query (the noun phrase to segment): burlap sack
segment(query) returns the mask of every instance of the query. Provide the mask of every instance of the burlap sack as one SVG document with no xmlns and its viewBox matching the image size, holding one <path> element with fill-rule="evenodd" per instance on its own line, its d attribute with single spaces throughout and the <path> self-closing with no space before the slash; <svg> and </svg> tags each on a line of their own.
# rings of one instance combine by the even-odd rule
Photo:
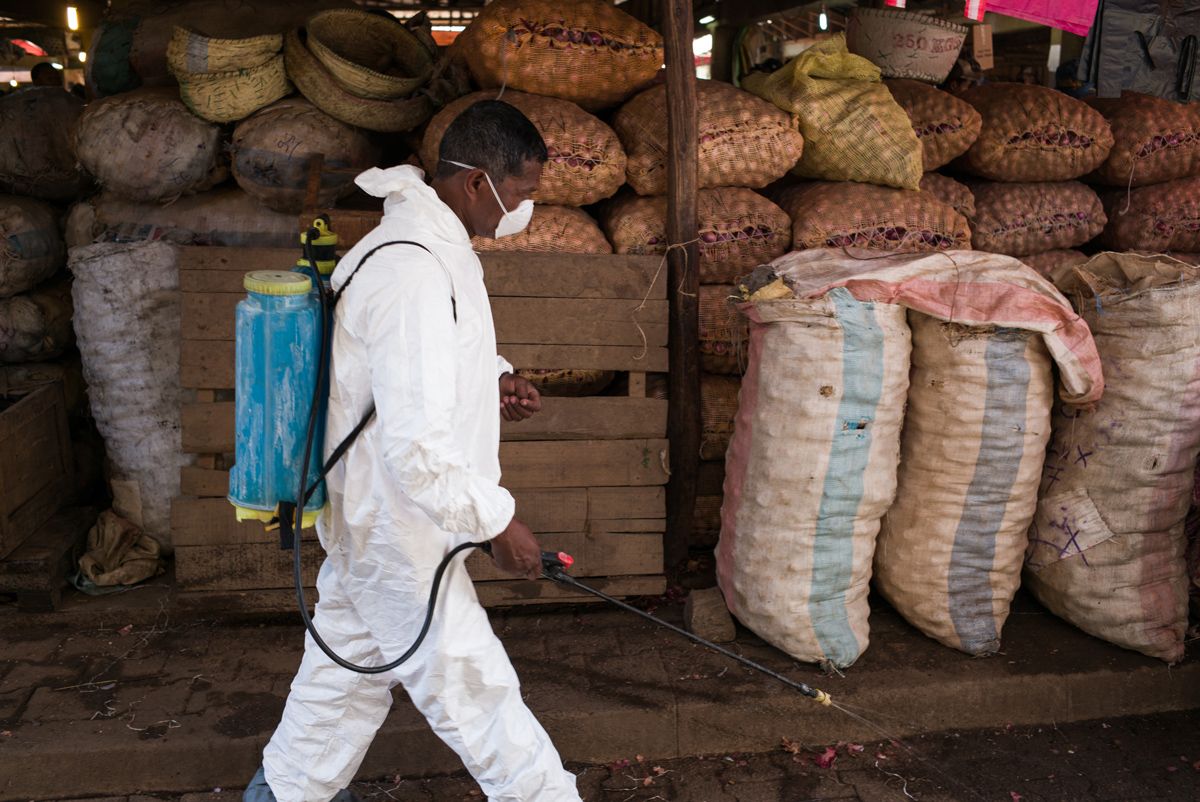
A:
<svg viewBox="0 0 1200 802">
<path fill-rule="evenodd" d="M 75 342 L 72 324 L 73 310 L 71 296 L 71 282 L 63 277 L 42 285 L 32 291 L 7 298 L 0 298 L 0 364 L 39 362 L 58 358 Z"/>
<path fill-rule="evenodd" d="M 512 251 L 611 254 L 613 249 L 597 224 L 586 212 L 572 207 L 536 205 L 529 226 L 518 234 L 497 239 L 480 237 L 472 238 L 472 247 L 479 252 L 500 251 Z"/>
<path fill-rule="evenodd" d="M 143 89 L 99 100 L 89 105 L 80 120 L 75 142 L 79 160 L 105 189 L 130 200 L 140 202 L 168 201 L 212 187 L 224 180 L 228 174 L 223 155 L 220 128 L 193 115 L 179 99 L 178 92 L 172 89 Z"/>
<path fill-rule="evenodd" d="M 1193 252 L 1200 251 L 1200 176 L 1194 176 L 1136 189 L 1105 192 L 1101 196 L 1109 221 L 1100 239 L 1101 244 L 1114 250 L 1127 251 L 1146 251 L 1160 253 L 1171 251 Z"/>
<path fill-rule="evenodd" d="M 798 660 L 847 667 L 856 660 L 868 644 L 868 587 L 878 524 L 895 496 L 901 422 L 908 383 L 910 339 L 903 306 L 857 302 L 846 289 L 838 287 L 819 299 L 766 301 L 742 306 L 751 322 L 749 358 L 733 438 L 727 454 L 721 534 L 717 552 L 717 578 L 731 612 L 754 632 Z"/>
<path fill-rule="evenodd" d="M 744 80 L 743 87 L 798 117 L 800 130 L 804 137 L 804 153 L 794 172 L 799 176 L 834 181 L 855 181 L 917 190 L 923 172 L 922 148 L 908 116 L 881 81 L 879 68 L 864 58 L 849 53 L 842 33 L 809 48 L 773 74 L 754 73 Z"/>
<path fill-rule="evenodd" d="M 34 199 L 0 195 L 0 298 L 27 291 L 54 275 L 65 264 L 66 250 L 59 229 L 58 215 L 50 205 Z"/>
<path fill-rule="evenodd" d="M 1094 191 L 1082 183 L 1072 181 L 1057 183 L 1003 183 L 981 182 L 974 184 L 976 215 L 971 221 L 973 247 L 977 250 L 1018 256 L 1058 249 L 1067 249 L 1082 245 L 1095 237 L 1102 231 L 1107 220 L 1101 201 Z"/>
<path fill-rule="evenodd" d="M 597 202 L 613 195 L 626 180 L 626 155 L 616 134 L 608 125 L 570 101 L 506 90 L 501 99 L 517 108 L 535 125 L 546 143 L 548 155 L 538 188 L 532 197 L 536 202 L 549 205 L 582 206 Z M 477 102 L 496 98 L 496 92 L 474 92 L 452 102 L 434 116 L 424 134 L 420 156 L 427 172 L 433 174 L 437 169 L 441 139 L 452 121 L 467 108 Z"/>
<path fill-rule="evenodd" d="M 614 371 L 568 369 L 519 369 L 517 374 L 532 382 L 543 396 L 556 397 L 578 397 L 599 395 L 613 382 L 615 375 Z"/>
<path fill-rule="evenodd" d="M 702 285 L 699 289 L 699 338 L 700 366 L 705 373 L 739 375 L 744 371 L 748 336 L 748 325 L 745 317 L 738 313 L 734 305 L 735 287 L 731 285 Z"/>
<path fill-rule="evenodd" d="M 983 122 L 980 135 L 958 164 L 970 172 L 992 180 L 1026 182 L 1071 180 L 1087 174 L 1104 162 L 1113 146 L 1112 131 L 1103 116 L 1083 102 L 1049 88 L 1031 85 L 999 83 L 977 86 L 961 96 L 981 113 Z"/>
<path fill-rule="evenodd" d="M 303 99 L 295 98 L 281 101 L 260 111 L 237 125 L 232 136 L 232 172 L 240 187 L 272 210 L 296 214 L 303 210 L 306 198 L 309 161 L 316 155 L 323 154 L 324 166 L 317 201 L 321 208 L 331 208 L 337 200 L 354 191 L 354 174 L 375 165 L 378 155 L 377 149 L 363 132 L 334 119 Z"/>
<path fill-rule="evenodd" d="M 1169 662 L 1183 658 L 1187 611 L 1184 520 L 1190 503 L 1200 439 L 1200 325 L 1200 270 L 1169 259 L 1105 252 L 1078 269 L 1067 292 L 1091 328 L 1104 363 L 1107 390 L 1090 410 L 1054 410 L 1052 443 L 1048 451 L 1037 512 L 1029 533 L 1025 583 L 1039 600 L 1056 614 L 1097 637 Z"/>
<path fill-rule="evenodd" d="M 763 187 L 785 175 L 801 157 L 805 143 L 793 117 L 765 100 L 723 82 L 701 80 L 697 83 L 698 145 L 698 186 L 702 188 L 724 186 Z M 667 189 L 668 136 L 666 85 L 659 84 L 634 97 L 616 113 L 613 124 L 628 154 L 628 182 L 639 195 L 663 195 Z"/>
<path fill-rule="evenodd" d="M 497 0 L 485 6 L 455 41 L 455 49 L 466 61 L 481 88 L 503 87 L 570 100 L 591 111 L 619 104 L 654 78 L 664 61 L 662 37 L 651 28 L 604 0 L 578 0 L 566 5 L 555 0 Z"/>
<path fill-rule="evenodd" d="M 828 247 L 858 247 L 901 252 L 917 252 L 969 248 L 970 232 L 966 218 L 929 193 L 907 191 L 850 182 L 815 182 L 789 188 L 780 195 L 780 205 L 793 220 L 793 247 L 798 250 Z"/>
<path fill-rule="evenodd" d="M 976 209 L 974 196 L 969 186 L 939 173 L 931 172 L 923 176 L 920 185 L 920 190 L 931 194 L 939 200 L 948 205 L 969 221 L 975 215 Z"/>
<path fill-rule="evenodd" d="M 790 244 L 789 219 L 786 213 L 772 202 L 749 189 L 727 187 L 701 190 L 698 194 L 698 213 L 700 240 L 700 282 L 708 284 L 729 283 L 756 265 L 768 262 L 786 252 Z M 616 198 L 603 212 L 601 221 L 616 254 L 660 254 L 666 252 L 666 197 L 624 196 Z"/>
<path fill-rule="evenodd" d="M 1145 94 L 1126 92 L 1118 99 L 1089 99 L 1089 104 L 1105 116 L 1113 130 L 1114 144 L 1108 158 L 1090 178 L 1095 182 L 1119 187 L 1144 186 L 1200 174 L 1200 103 L 1183 104 Z"/>
<path fill-rule="evenodd" d="M 1065 249 L 1048 251 L 1038 254 L 1029 254 L 1021 257 L 1021 261 L 1049 280 L 1057 287 L 1062 287 L 1070 277 L 1075 267 L 1081 266 L 1089 260 L 1089 256 L 1078 250 Z"/>
<path fill-rule="evenodd" d="M 884 82 L 892 96 L 908 114 L 915 132 L 922 145 L 924 171 L 932 171 L 947 164 L 967 151 L 979 136 L 982 125 L 981 115 L 969 104 L 957 97 L 920 81 L 908 79 L 889 79 Z"/>
<path fill-rule="evenodd" d="M 89 181 L 78 164 L 73 133 L 84 108 L 83 101 L 71 94 L 54 87 L 30 87 L 0 98 L 0 190 L 52 201 L 68 201 L 80 196 L 87 189 Z"/>
<path fill-rule="evenodd" d="M 910 623 L 945 645 L 974 655 L 996 653 L 1011 601 L 1019 585 L 1028 528 L 1033 517 L 1046 445 L 1050 436 L 1050 413 L 1054 392 L 1050 357 L 1041 337 L 1027 331 L 989 327 L 964 327 L 911 311 L 912 367 L 901 446 L 896 500 L 883 520 L 874 560 L 875 586 Z"/>
<path fill-rule="evenodd" d="M 700 460 L 718 460 L 724 458 L 734 431 L 734 423 L 738 408 L 738 398 L 741 381 L 738 377 L 703 374 L 701 378 L 701 390 L 700 394 L 702 427 L 701 436 Z"/>
</svg>

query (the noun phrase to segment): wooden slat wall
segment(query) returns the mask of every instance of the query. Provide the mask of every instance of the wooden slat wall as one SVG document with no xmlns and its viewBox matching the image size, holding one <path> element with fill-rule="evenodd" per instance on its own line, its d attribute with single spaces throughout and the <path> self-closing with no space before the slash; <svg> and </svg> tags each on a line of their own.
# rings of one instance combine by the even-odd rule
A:
<svg viewBox="0 0 1200 802">
<path fill-rule="evenodd" d="M 667 371 L 667 304 L 659 257 L 524 254 L 483 255 L 501 353 L 519 368 L 580 368 L 629 372 L 629 395 L 546 399 L 543 412 L 528 422 L 502 426 L 501 460 L 505 484 L 516 496 L 518 515 L 529 523 L 548 549 L 568 551 L 576 557 L 575 574 L 602 580 L 611 592 L 625 595 L 662 592 L 665 486 L 668 476 L 667 401 L 645 398 L 645 373 Z M 181 248 L 180 251 L 182 326 L 181 380 L 185 389 L 199 391 L 181 410 L 183 451 L 198 456 L 181 472 L 182 494 L 173 504 L 172 523 L 179 582 L 188 589 L 216 592 L 288 588 L 292 581 L 292 556 L 277 549 L 276 536 L 257 523 L 237 523 L 225 499 L 234 441 L 233 323 L 245 271 L 291 268 L 297 253 L 289 249 Z M 467 562 L 485 603 L 499 604 L 575 600 L 577 594 L 541 584 L 503 578 L 488 558 L 474 554 Z M 333 226 L 350 245 L 368 225 L 335 216 Z M 307 581 L 312 582 L 322 554 L 315 543 L 303 552 Z"/>
</svg>

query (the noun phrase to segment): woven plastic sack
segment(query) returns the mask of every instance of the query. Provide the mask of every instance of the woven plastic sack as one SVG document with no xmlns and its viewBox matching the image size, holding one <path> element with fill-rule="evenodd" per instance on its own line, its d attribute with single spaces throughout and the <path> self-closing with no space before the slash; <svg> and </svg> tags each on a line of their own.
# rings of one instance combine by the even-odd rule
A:
<svg viewBox="0 0 1200 802">
<path fill-rule="evenodd" d="M 957 97 L 916 80 L 904 79 L 889 79 L 884 82 L 894 98 L 909 116 L 914 130 L 922 146 L 924 171 L 932 171 L 949 163 L 967 151 L 979 136 L 982 125 L 981 115 L 969 104 Z"/>
<path fill-rule="evenodd" d="M 80 120 L 76 137 L 76 147 L 80 161 L 103 187 L 114 193 L 139 202 L 167 201 L 215 186 L 228 176 L 223 160 L 220 128 L 191 114 L 180 100 L 176 91 L 167 89 L 142 89 L 96 101 L 89 105 Z"/>
<path fill-rule="evenodd" d="M 981 113 L 983 122 L 980 136 L 959 162 L 963 168 L 977 175 L 994 180 L 1024 182 L 1073 180 L 1091 172 L 1106 160 L 1113 145 L 1113 135 L 1108 123 L 1100 113 L 1083 102 L 1049 88 L 1022 84 L 999 83 L 977 86 L 961 96 Z"/>
<path fill-rule="evenodd" d="M 734 431 L 735 418 L 737 414 L 741 379 L 737 377 L 703 374 L 701 378 L 700 399 L 702 428 L 701 435 L 700 460 L 718 460 L 724 458 Z"/>
<path fill-rule="evenodd" d="M 29 198 L 0 195 L 0 299 L 29 290 L 52 276 L 64 265 L 66 253 L 55 210 L 46 203 Z"/>
<path fill-rule="evenodd" d="M 467 62 L 476 81 L 484 88 L 506 86 L 511 89 L 570 100 L 591 111 L 619 104 L 654 78 L 664 61 L 662 36 L 647 26 L 604 0 L 579 0 L 566 4 L 552 0 L 497 0 L 486 6 L 457 38 L 455 48 Z"/>
<path fill-rule="evenodd" d="M 170 503 L 180 492 L 180 468 L 191 459 L 182 452 L 180 436 L 180 328 L 179 279 L 174 247 L 160 242 L 128 244 L 98 244 L 70 250 L 78 341 L 94 419 L 105 441 L 113 485 L 120 483 L 129 490 L 114 494 L 137 499 L 123 514 L 166 547 L 170 545 Z"/>
<path fill-rule="evenodd" d="M 135 72 L 130 59 L 133 37 L 139 21 L 137 17 L 112 18 L 106 17 L 93 31 L 91 43 L 88 49 L 88 58 L 84 65 L 85 83 L 94 93 L 97 98 L 132 90 L 141 86 L 141 80 Z"/>
<path fill-rule="evenodd" d="M 1171 251 L 1192 252 L 1200 251 L 1200 176 L 1194 176 L 1128 191 L 1113 191 L 1101 194 L 1108 217 L 1108 223 L 1100 239 L 1103 245 L 1114 250 L 1163 253 Z"/>
<path fill-rule="evenodd" d="M 1200 439 L 1200 321 L 1200 270 L 1167 258 L 1104 253 L 1077 270 L 1068 292 L 1089 324 L 1105 366 L 1107 387 L 1094 409 L 1054 411 L 1053 438 L 1046 461 L 1037 514 L 1030 531 L 1024 583 L 1054 613 L 1095 636 L 1171 663 L 1183 658 L 1187 611 L 1184 520 L 1190 504 Z"/>
<path fill-rule="evenodd" d="M 697 81 L 698 186 L 702 188 L 723 186 L 764 187 L 788 173 L 802 156 L 805 140 L 797 128 L 795 118 L 763 99 L 725 83 L 716 81 Z M 640 195 L 663 195 L 667 189 L 667 167 L 669 154 L 666 85 L 659 84 L 641 93 L 624 105 L 614 117 L 613 124 L 628 154 L 628 183 Z"/>
<path fill-rule="evenodd" d="M 520 369 L 518 374 L 533 383 L 542 395 L 556 397 L 580 397 L 597 395 L 601 393 L 614 381 L 615 375 L 614 371 L 569 369 Z"/>
<path fill-rule="evenodd" d="M 88 184 L 87 177 L 78 167 L 73 132 L 84 109 L 83 101 L 71 94 L 54 87 L 31 87 L 0 98 L 0 189 L 51 201 L 66 201 L 82 195 Z"/>
<path fill-rule="evenodd" d="M 1089 104 L 1105 116 L 1112 128 L 1114 144 L 1108 158 L 1090 178 L 1095 182 L 1119 187 L 1144 186 L 1200 174 L 1200 104 L 1193 103 L 1185 104 L 1134 92 L 1124 92 L 1119 99 L 1089 99 Z"/>
<path fill-rule="evenodd" d="M 908 315 L 912 336 L 912 367 L 901 446 L 896 500 L 883 520 L 874 560 L 875 586 L 909 622 L 944 645 L 975 655 L 998 652 L 1002 629 L 1019 583 L 1029 525 L 1034 514 L 1046 445 L 1050 436 L 1050 413 L 1054 391 L 1051 361 L 1042 339 L 1029 331 L 991 327 L 965 327 L 912 312 Z"/>
<path fill-rule="evenodd" d="M 732 285 L 702 285 L 699 289 L 699 348 L 701 368 L 705 373 L 739 375 L 743 372 L 748 338 L 748 327 L 746 319 L 737 310 L 733 302 L 736 288 Z"/>
<path fill-rule="evenodd" d="M 45 361 L 60 357 L 73 343 L 71 288 L 70 281 L 58 278 L 27 293 L 0 299 L 0 364 L 8 364 Z"/>
<path fill-rule="evenodd" d="M 239 38 L 216 38 L 207 36 L 177 24 L 174 29 L 167 51 L 168 68 L 177 78 L 191 74 L 220 73 L 253 68 L 268 62 L 281 52 L 284 38 L 279 33 Z"/>
<path fill-rule="evenodd" d="M 182 198 L 168 205 L 133 203 L 106 192 L 75 205 L 68 216 L 66 230 L 68 248 L 100 242 L 118 242 L 125 243 L 161 240 L 178 245 L 297 248 L 297 216 L 268 210 L 258 201 L 237 187 L 229 187 Z"/>
<path fill-rule="evenodd" d="M 727 458 L 721 533 L 717 551 L 717 577 L 730 611 L 758 635 L 798 660 L 849 667 L 868 645 L 868 585 L 879 522 L 895 496 L 901 422 L 908 382 L 910 339 L 903 306 L 859 302 L 839 287 L 816 299 L 773 300 L 743 305 L 751 326 L 748 366 Z"/>
<path fill-rule="evenodd" d="M 280 212 L 299 213 L 303 209 L 306 198 L 309 161 L 316 155 L 324 155 L 324 169 L 318 194 L 318 205 L 326 209 L 354 190 L 354 173 L 375 165 L 377 150 L 363 132 L 334 119 L 303 99 L 294 98 L 279 102 L 251 116 L 235 128 L 232 139 L 232 172 L 239 186 L 268 207 Z"/>
<path fill-rule="evenodd" d="M 1073 272 L 1074 268 L 1081 266 L 1087 262 L 1089 257 L 1081 251 L 1069 249 L 1047 251 L 1039 254 L 1031 254 L 1022 256 L 1021 261 L 1047 279 L 1057 287 L 1063 286 Z"/>
<path fill-rule="evenodd" d="M 980 182 L 974 185 L 976 215 L 971 221 L 974 249 L 1017 256 L 1059 249 L 1070 249 L 1088 242 L 1101 233 L 1107 220 L 1101 201 L 1094 191 L 1082 183 L 1072 181 L 1057 183 L 1000 183 Z"/>
<path fill-rule="evenodd" d="M 798 116 L 800 130 L 804 137 L 804 153 L 794 172 L 799 176 L 834 181 L 855 181 L 916 190 L 923 173 L 922 148 L 908 116 L 881 81 L 879 68 L 866 59 L 848 53 L 843 33 L 810 47 L 773 74 L 750 74 L 743 83 L 746 89 Z"/>
<path fill-rule="evenodd" d="M 857 247 L 900 252 L 923 252 L 970 247 L 970 231 L 965 217 L 929 193 L 907 191 L 850 182 L 814 182 L 789 188 L 782 193 L 779 200 L 781 206 L 793 220 L 793 247 L 798 250 L 829 247 Z"/>
<path fill-rule="evenodd" d="M 611 254 L 613 250 L 597 223 L 585 212 L 573 207 L 536 205 L 529 226 L 518 234 L 497 239 L 478 237 L 472 238 L 472 247 L 477 251 L 519 251 L 553 253 Z"/>
<path fill-rule="evenodd" d="M 790 242 L 789 219 L 786 213 L 773 203 L 750 189 L 728 187 L 700 190 L 698 194 L 700 281 L 706 284 L 729 283 L 755 266 L 772 260 L 788 250 Z M 640 197 L 624 195 L 609 204 L 602 215 L 603 227 L 617 254 L 661 254 L 666 252 L 666 197 Z"/>
<path fill-rule="evenodd" d="M 969 187 L 962 183 L 939 173 L 930 172 L 923 176 L 920 185 L 920 190 L 931 194 L 936 198 L 949 206 L 969 221 L 975 214 L 976 209 L 974 195 Z"/>
<path fill-rule="evenodd" d="M 506 90 L 501 99 L 517 108 L 535 125 L 546 143 L 548 155 L 534 199 L 537 203 L 566 206 L 590 205 L 613 195 L 626 180 L 626 155 L 616 134 L 608 125 L 570 101 Z M 421 147 L 421 160 L 429 174 L 436 172 L 441 140 L 450 123 L 470 106 L 482 100 L 495 99 L 495 92 L 475 92 L 452 102 L 434 116 L 425 132 Z"/>
<path fill-rule="evenodd" d="M 239 121 L 291 93 L 292 87 L 287 78 L 283 54 L 281 54 L 258 66 L 221 73 L 178 74 L 179 95 L 189 110 L 202 119 L 217 123 L 226 123 Z"/>
</svg>

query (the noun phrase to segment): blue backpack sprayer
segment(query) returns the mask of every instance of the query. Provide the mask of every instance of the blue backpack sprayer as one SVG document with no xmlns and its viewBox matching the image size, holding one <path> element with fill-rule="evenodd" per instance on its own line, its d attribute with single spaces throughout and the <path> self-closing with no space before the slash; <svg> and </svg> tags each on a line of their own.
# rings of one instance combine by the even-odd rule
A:
<svg viewBox="0 0 1200 802">
<path fill-rule="evenodd" d="M 244 277 L 247 298 L 238 303 L 236 318 L 236 463 L 230 474 L 229 501 L 234 505 L 238 520 L 258 520 L 279 529 L 281 550 L 293 549 L 295 586 L 300 614 L 315 643 L 338 665 L 358 673 L 375 674 L 389 672 L 411 658 L 429 632 L 443 576 L 456 554 L 475 547 L 490 553 L 489 542 L 467 542 L 449 551 L 436 569 L 422 627 L 413 644 L 395 660 L 376 666 L 359 666 L 337 655 L 321 638 L 308 612 L 303 585 L 300 529 L 311 526 L 325 504 L 324 477 L 346 452 L 375 415 L 374 404 L 322 464 L 320 456 L 329 384 L 329 367 L 334 307 L 364 263 L 379 251 L 395 245 L 429 250 L 418 242 L 403 240 L 385 242 L 366 253 L 337 293 L 330 291 L 329 280 L 337 263 L 338 236 L 329 229 L 330 219 L 322 214 L 300 237 L 303 254 L 293 271 L 254 271 Z M 599 598 L 773 678 L 826 705 L 832 703 L 827 693 L 796 681 L 589 586 L 566 573 L 574 559 L 565 553 L 542 552 L 542 576 Z"/>
</svg>

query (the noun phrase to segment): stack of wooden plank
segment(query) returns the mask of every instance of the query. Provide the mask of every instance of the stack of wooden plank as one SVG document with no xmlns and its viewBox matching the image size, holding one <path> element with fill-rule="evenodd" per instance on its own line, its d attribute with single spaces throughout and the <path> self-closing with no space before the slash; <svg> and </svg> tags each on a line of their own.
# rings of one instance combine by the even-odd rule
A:
<svg viewBox="0 0 1200 802">
<path fill-rule="evenodd" d="M 539 535 L 545 548 L 568 551 L 577 558 L 573 573 L 618 596 L 663 592 L 663 539 L 665 528 L 665 484 L 668 476 L 667 401 L 645 397 L 646 374 L 667 371 L 667 300 L 659 257 L 508 254 L 482 256 L 502 354 L 519 368 L 615 370 L 628 374 L 623 395 L 546 399 L 542 414 L 520 424 L 504 424 L 501 448 L 503 483 L 516 496 L 518 513 Z M 196 398 L 182 407 L 183 450 L 195 457 L 182 473 L 182 496 L 174 501 L 172 527 L 178 581 L 184 590 L 218 592 L 287 589 L 292 583 L 292 554 L 279 549 L 276 536 L 257 523 L 237 523 L 225 498 L 234 437 L 234 316 L 245 271 L 290 268 L 296 262 L 297 250 L 181 248 L 182 336 L 181 379 Z M 484 604 L 575 600 L 572 592 L 550 583 L 505 579 L 486 556 L 476 554 L 467 562 Z M 334 226 L 346 248 L 374 224 L 370 219 L 335 219 Z M 306 581 L 311 585 L 323 553 L 314 545 L 304 551 Z"/>
</svg>

